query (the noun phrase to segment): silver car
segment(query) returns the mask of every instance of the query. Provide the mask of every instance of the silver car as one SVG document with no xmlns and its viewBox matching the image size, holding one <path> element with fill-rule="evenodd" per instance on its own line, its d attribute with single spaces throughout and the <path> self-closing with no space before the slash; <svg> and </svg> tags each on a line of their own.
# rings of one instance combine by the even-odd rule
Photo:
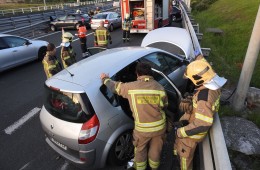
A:
<svg viewBox="0 0 260 170">
<path fill-rule="evenodd" d="M 118 13 L 114 12 L 102 12 L 104 13 L 99 13 L 93 16 L 90 23 L 91 25 L 91 29 L 97 29 L 98 26 L 99 28 L 100 22 L 100 21 L 104 21 L 104 27 L 108 28 L 111 32 L 115 29 L 113 28 L 117 28 L 121 27 L 122 24 L 121 17 Z"/>
<path fill-rule="evenodd" d="M 42 60 L 46 52 L 46 50 L 48 42 L 39 40 L 31 40 L 17 36 L 5 34 L 0 34 L 0 72 L 8 69 L 37 59 Z"/>
<path fill-rule="evenodd" d="M 44 104 L 40 113 L 40 120 L 46 135 L 46 141 L 56 152 L 73 164 L 79 167 L 86 168 L 103 168 L 108 163 L 114 165 L 123 165 L 133 157 L 132 132 L 134 125 L 132 114 L 129 105 L 128 100 L 114 94 L 104 85 L 100 82 L 99 75 L 103 72 L 108 73 L 112 79 L 117 81 L 128 82 L 136 80 L 135 67 L 138 62 L 146 62 L 150 63 L 154 71 L 154 78 L 166 88 L 169 101 L 169 106 L 167 112 L 168 118 L 177 120 L 179 118 L 178 111 L 178 103 L 182 93 L 189 91 L 190 83 L 187 79 L 183 79 L 183 73 L 191 58 L 182 57 L 156 48 L 146 47 L 123 47 L 103 51 L 77 63 L 60 72 L 45 82 L 45 99 Z M 175 82 L 176 86 L 171 82 Z"/>
</svg>

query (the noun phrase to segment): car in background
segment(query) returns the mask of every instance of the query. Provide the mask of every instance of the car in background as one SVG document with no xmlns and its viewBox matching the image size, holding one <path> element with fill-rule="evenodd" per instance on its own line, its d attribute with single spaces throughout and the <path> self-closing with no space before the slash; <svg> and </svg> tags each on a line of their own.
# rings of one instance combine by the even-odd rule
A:
<svg viewBox="0 0 260 170">
<path fill-rule="evenodd" d="M 91 29 L 97 29 L 98 26 L 99 28 L 100 22 L 100 21 L 104 21 L 104 27 L 108 28 L 111 33 L 114 29 L 115 28 L 121 28 L 122 23 L 121 18 L 121 16 L 116 12 L 101 12 L 103 13 L 99 13 L 93 16 L 91 20 Z"/>
<path fill-rule="evenodd" d="M 120 1 L 122 0 L 114 0 L 113 3 L 113 7 L 120 7 Z"/>
<path fill-rule="evenodd" d="M 188 32 L 185 30 L 180 30 L 173 28 L 160 31 L 156 33 L 159 37 L 149 36 L 149 32 L 142 43 L 143 47 L 125 47 L 110 49 L 98 53 L 76 63 L 60 72 L 49 79 L 45 83 L 45 93 L 44 104 L 40 113 L 40 118 L 41 124 L 46 136 L 45 140 L 51 148 L 71 163 L 82 168 L 103 168 L 108 163 L 114 165 L 123 165 L 133 157 L 134 148 L 132 144 L 132 131 L 134 127 L 134 123 L 128 100 L 121 97 L 111 92 L 106 86 L 101 83 L 99 77 L 102 72 L 108 73 L 112 80 L 126 82 L 135 81 L 137 77 L 135 72 L 135 68 L 138 62 L 148 62 L 152 66 L 154 73 L 154 77 L 166 90 L 169 102 L 167 110 L 167 117 L 173 121 L 179 119 L 178 104 L 182 95 L 187 91 L 191 82 L 183 77 L 186 67 L 193 58 L 189 50 L 193 48 L 190 38 L 187 40 Z M 173 34 L 169 40 L 173 37 L 182 38 L 180 44 L 173 42 L 172 46 L 176 49 L 177 54 L 173 54 L 157 48 L 145 47 L 147 45 L 157 45 L 162 33 L 168 35 L 169 31 Z M 178 47 L 181 43 L 183 46 L 178 48 Z M 167 41 L 170 45 L 171 41 Z"/>
<path fill-rule="evenodd" d="M 56 31 L 57 29 L 61 29 L 63 26 L 63 28 L 78 29 L 78 26 L 79 28 L 81 22 L 88 28 L 90 28 L 90 23 L 91 17 L 87 14 L 76 13 L 72 13 L 56 18 L 55 16 L 51 16 L 50 19 L 50 24 L 49 24 L 51 32 L 52 31 Z"/>
<path fill-rule="evenodd" d="M 5 34 L 0 34 L 0 72 L 17 66 L 35 60 L 42 60 L 46 53 L 48 42 L 40 40 L 29 40 L 29 39 L 17 36 Z"/>
</svg>

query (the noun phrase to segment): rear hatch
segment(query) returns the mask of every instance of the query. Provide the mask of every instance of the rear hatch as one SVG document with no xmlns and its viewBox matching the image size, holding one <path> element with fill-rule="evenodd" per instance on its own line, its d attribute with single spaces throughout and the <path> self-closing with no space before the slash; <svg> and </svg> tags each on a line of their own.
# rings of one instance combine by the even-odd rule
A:
<svg viewBox="0 0 260 170">
<path fill-rule="evenodd" d="M 104 21 L 104 23 L 106 19 L 108 14 L 100 13 L 101 14 L 97 14 L 92 17 L 91 21 L 91 25 L 95 27 L 98 27 L 100 25 L 100 21 Z M 106 22 L 105 24 L 107 24 Z"/>
<path fill-rule="evenodd" d="M 42 110 L 40 114 L 40 119 L 44 130 L 48 139 L 64 152 L 79 158 L 79 145 L 88 143 L 94 140 L 97 134 L 99 126 L 98 120 L 94 112 L 94 110 L 89 100 L 87 95 L 84 91 L 81 86 L 64 81 L 56 80 L 57 85 L 57 81 L 65 87 L 71 91 L 49 85 L 45 85 L 45 96 L 44 105 Z"/>
</svg>

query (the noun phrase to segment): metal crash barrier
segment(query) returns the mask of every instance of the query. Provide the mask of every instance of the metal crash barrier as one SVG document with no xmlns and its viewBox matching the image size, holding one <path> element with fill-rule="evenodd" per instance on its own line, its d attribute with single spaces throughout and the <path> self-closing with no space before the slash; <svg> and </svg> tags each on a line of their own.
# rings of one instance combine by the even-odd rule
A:
<svg viewBox="0 0 260 170">
<path fill-rule="evenodd" d="M 200 157 L 200 170 L 232 170 L 230 161 L 225 141 L 220 121 L 218 113 L 217 112 L 214 116 L 214 123 L 204 141 L 199 145 Z M 186 30 L 189 31 L 193 44 L 194 51 L 199 50 L 205 57 L 209 56 L 210 52 L 210 48 L 201 48 L 199 42 L 198 38 L 198 34 L 201 35 L 199 32 L 199 27 L 198 29 L 199 23 L 194 25 L 194 19 L 193 21 L 192 19 L 193 23 L 191 23 L 190 18 L 190 12 L 189 10 L 190 0 L 185 0 L 184 2 L 180 4 L 181 10 L 182 10 L 183 20 L 183 25 Z M 196 30 L 193 29 L 195 25 L 196 25 Z"/>
</svg>

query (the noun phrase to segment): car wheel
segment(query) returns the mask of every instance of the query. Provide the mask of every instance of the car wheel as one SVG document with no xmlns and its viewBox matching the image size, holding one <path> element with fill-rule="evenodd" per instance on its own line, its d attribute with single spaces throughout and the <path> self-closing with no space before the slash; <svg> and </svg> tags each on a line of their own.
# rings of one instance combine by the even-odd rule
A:
<svg viewBox="0 0 260 170">
<path fill-rule="evenodd" d="M 162 21 L 163 20 L 159 20 L 158 24 L 158 28 L 161 28 L 163 26 Z"/>
<path fill-rule="evenodd" d="M 75 26 L 75 27 L 78 31 L 80 25 L 78 22 Z"/>
<path fill-rule="evenodd" d="M 134 157 L 134 147 L 132 143 L 132 133 L 131 131 L 127 131 L 120 135 L 113 144 L 110 150 L 108 157 L 108 162 L 110 165 L 114 165 L 121 166 L 125 164 Z"/>
<path fill-rule="evenodd" d="M 111 24 L 109 28 L 110 32 L 113 32 L 114 28 L 112 24 Z"/>
<path fill-rule="evenodd" d="M 56 31 L 56 27 L 53 25 L 51 25 L 50 28 L 51 31 Z"/>
<path fill-rule="evenodd" d="M 41 47 L 38 52 L 38 60 L 41 61 L 42 61 L 45 55 L 46 55 L 47 47 Z"/>
</svg>

